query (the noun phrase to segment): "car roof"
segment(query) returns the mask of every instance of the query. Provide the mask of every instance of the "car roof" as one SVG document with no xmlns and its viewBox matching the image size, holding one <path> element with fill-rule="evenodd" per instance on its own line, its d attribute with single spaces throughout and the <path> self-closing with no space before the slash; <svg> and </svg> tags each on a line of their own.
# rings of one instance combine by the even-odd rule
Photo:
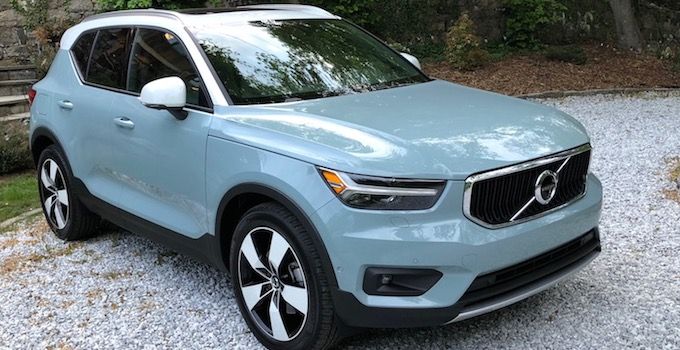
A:
<svg viewBox="0 0 680 350">
<path fill-rule="evenodd" d="M 102 13 L 85 18 L 81 23 L 68 29 L 62 37 L 60 45 L 62 49 L 69 50 L 79 36 L 84 32 L 106 27 L 125 26 L 155 26 L 168 29 L 192 28 L 196 29 L 258 21 L 264 21 L 298 19 L 337 19 L 341 18 L 320 8 L 308 5 L 288 4 L 262 4 L 254 5 L 212 9 L 207 8 L 176 11 L 152 9 L 127 10 Z"/>
</svg>

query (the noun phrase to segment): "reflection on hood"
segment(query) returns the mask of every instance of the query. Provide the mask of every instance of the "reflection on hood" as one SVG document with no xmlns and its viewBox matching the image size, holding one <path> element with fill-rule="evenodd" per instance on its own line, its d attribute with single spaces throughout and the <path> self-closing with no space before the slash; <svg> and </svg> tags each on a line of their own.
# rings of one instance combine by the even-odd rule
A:
<svg viewBox="0 0 680 350">
<path fill-rule="evenodd" d="M 471 174 L 557 153 L 589 142 L 586 132 L 577 121 L 563 113 L 548 107 L 525 101 L 465 87 L 442 81 L 434 81 L 397 88 L 358 94 L 278 104 L 237 107 L 239 111 L 226 118 L 244 127 L 224 130 L 222 135 L 323 166 L 349 172 L 383 176 L 462 179 Z"/>
</svg>

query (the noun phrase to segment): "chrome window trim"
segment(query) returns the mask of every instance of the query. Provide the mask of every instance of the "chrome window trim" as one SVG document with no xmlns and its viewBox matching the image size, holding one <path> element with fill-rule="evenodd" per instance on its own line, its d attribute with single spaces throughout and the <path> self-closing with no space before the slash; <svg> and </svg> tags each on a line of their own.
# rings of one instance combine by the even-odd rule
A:
<svg viewBox="0 0 680 350">
<path fill-rule="evenodd" d="M 503 176 L 534 168 L 559 161 L 565 161 L 562 166 L 566 165 L 569 159 L 574 156 L 592 150 L 592 146 L 588 143 L 572 149 L 542 158 L 486 172 L 475 174 L 470 176 L 465 180 L 464 191 L 463 211 L 465 216 L 470 220 L 481 226 L 491 229 L 497 229 L 515 225 L 544 216 L 548 214 L 561 209 L 577 201 L 585 196 L 587 192 L 587 187 L 582 193 L 571 200 L 559 206 L 532 216 L 500 224 L 493 225 L 485 222 L 473 216 L 470 211 L 472 192 L 475 183 L 481 181 Z"/>
</svg>

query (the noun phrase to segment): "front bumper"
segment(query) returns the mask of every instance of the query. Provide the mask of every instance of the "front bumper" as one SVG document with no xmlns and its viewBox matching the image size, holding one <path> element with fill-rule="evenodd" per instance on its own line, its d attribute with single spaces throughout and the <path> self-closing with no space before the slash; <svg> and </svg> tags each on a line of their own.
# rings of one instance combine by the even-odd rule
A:
<svg viewBox="0 0 680 350">
<path fill-rule="evenodd" d="M 414 327 L 438 325 L 469 318 L 509 305 L 547 288 L 587 265 L 599 253 L 599 237 L 596 232 L 597 244 L 588 253 L 550 273 L 539 277 L 488 298 L 471 303 L 465 302 L 465 294 L 477 278 L 511 268 L 572 241 L 597 228 L 600 215 L 602 196 L 601 183 L 590 174 L 586 196 L 566 207 L 542 217 L 517 225 L 494 230 L 482 227 L 465 218 L 462 209 L 462 183 L 451 182 L 437 205 L 430 210 L 417 212 L 368 212 L 349 208 L 336 201 L 332 201 L 318 210 L 312 218 L 322 237 L 331 259 L 339 288 L 333 292 L 338 314 L 347 325 L 361 327 Z M 442 272 L 443 276 L 432 288 L 422 295 L 405 297 L 368 295 L 362 290 L 363 274 L 368 267 L 415 268 L 430 268 Z"/>
</svg>

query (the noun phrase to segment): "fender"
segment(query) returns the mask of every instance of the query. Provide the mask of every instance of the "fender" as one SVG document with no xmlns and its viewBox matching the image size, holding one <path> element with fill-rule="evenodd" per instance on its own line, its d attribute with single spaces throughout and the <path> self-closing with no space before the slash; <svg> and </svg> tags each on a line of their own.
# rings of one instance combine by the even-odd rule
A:
<svg viewBox="0 0 680 350">
<path fill-rule="evenodd" d="M 327 251 L 319 233 L 309 218 L 300 208 L 300 207 L 280 191 L 259 183 L 244 183 L 231 188 L 223 197 L 218 208 L 216 220 L 215 234 L 221 251 L 222 258 L 228 261 L 229 253 L 228 248 L 233 232 L 222 232 L 221 223 L 224 212 L 231 200 L 242 194 L 255 194 L 268 197 L 276 201 L 282 205 L 298 218 L 306 231 L 310 233 L 314 246 L 319 254 L 322 263 L 322 267 L 327 277 L 329 285 L 333 289 L 337 289 L 337 281 L 332 264 Z"/>
</svg>

